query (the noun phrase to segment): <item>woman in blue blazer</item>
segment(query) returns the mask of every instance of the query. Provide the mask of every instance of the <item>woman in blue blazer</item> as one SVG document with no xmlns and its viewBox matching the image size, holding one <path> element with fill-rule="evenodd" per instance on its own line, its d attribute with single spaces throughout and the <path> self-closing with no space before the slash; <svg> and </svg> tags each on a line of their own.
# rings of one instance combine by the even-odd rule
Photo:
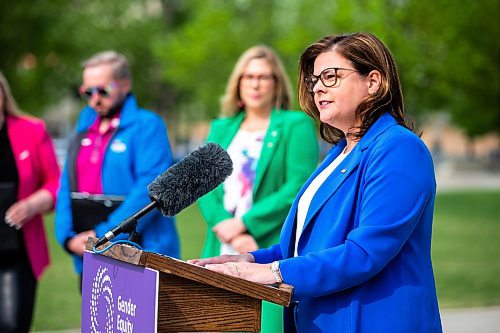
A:
<svg viewBox="0 0 500 333">
<path fill-rule="evenodd" d="M 285 312 L 285 326 L 289 332 L 422 332 L 442 332 L 430 254 L 432 224 L 436 183 L 431 156 L 404 116 L 403 97 L 396 65 L 390 52 L 383 43 L 372 34 L 357 33 L 326 37 L 308 47 L 301 57 L 299 71 L 299 100 L 306 113 L 321 121 L 320 130 L 322 138 L 334 145 L 316 171 L 300 190 L 284 223 L 279 244 L 247 254 L 211 258 L 195 262 L 208 268 L 264 284 L 283 282 L 294 286 L 293 303 Z"/>
</svg>

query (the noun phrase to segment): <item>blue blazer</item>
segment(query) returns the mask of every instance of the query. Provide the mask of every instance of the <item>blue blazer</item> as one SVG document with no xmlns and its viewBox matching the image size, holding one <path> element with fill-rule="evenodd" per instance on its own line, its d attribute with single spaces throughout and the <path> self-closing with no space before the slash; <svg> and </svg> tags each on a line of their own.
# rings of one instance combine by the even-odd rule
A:
<svg viewBox="0 0 500 333">
<path fill-rule="evenodd" d="M 279 243 L 269 248 L 253 252 L 256 262 L 265 264 L 279 259 L 284 282 L 294 287 L 293 299 L 296 303 L 294 314 L 285 316 L 285 327 L 294 319 L 298 332 L 442 332 L 430 254 L 433 211 L 436 186 L 432 159 L 428 150 L 418 136 L 398 124 L 392 116 L 385 114 L 378 119 L 346 158 L 323 183 L 312 200 L 298 244 L 298 257 L 293 257 L 295 240 L 296 216 L 298 200 L 314 178 L 340 154 L 346 144 L 344 139 L 330 150 L 325 159 L 299 192 L 283 226 Z"/>
<path fill-rule="evenodd" d="M 126 100 L 121 113 L 119 126 L 106 149 L 102 172 L 103 194 L 126 195 L 126 199 L 109 217 L 107 221 L 100 222 L 95 228 L 97 237 L 101 237 L 125 219 L 145 206 L 150 202 L 147 185 L 172 164 L 172 155 L 166 129 L 162 119 L 157 115 L 149 111 L 139 108 L 134 95 L 129 95 Z M 179 240 L 173 218 L 165 218 L 156 209 L 140 220 L 136 228 L 142 239 L 141 243 L 146 250 L 179 258 Z M 67 239 L 74 236 L 71 208 L 69 171 L 67 161 L 62 174 L 55 214 L 55 226 L 56 238 L 63 247 Z M 97 118 L 97 114 L 91 107 L 86 107 L 80 113 L 76 129 L 78 133 L 86 131 Z M 82 258 L 73 254 L 76 273 L 82 273 Z M 77 154 L 69 147 L 68 156 Z M 126 239 L 128 235 L 121 235 L 115 239 Z"/>
</svg>

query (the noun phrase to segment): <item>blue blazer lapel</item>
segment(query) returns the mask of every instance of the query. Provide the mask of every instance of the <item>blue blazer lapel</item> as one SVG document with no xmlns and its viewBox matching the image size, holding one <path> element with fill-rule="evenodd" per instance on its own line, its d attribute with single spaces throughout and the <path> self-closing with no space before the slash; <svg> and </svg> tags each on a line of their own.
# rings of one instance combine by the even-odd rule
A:
<svg viewBox="0 0 500 333">
<path fill-rule="evenodd" d="M 361 160 L 363 153 L 378 136 L 389 128 L 398 124 L 390 114 L 385 113 L 375 122 L 365 135 L 346 158 L 344 161 L 343 160 L 320 187 L 312 200 L 304 223 L 303 230 L 307 227 L 321 208 L 336 192 L 344 182 L 357 168 Z M 332 150 L 331 156 L 325 160 L 303 188 L 301 190 L 300 196 L 313 179 L 328 165 L 339 155 L 341 150 L 345 147 L 345 140 L 342 140 L 335 148 L 340 150 Z M 300 239 L 298 245 L 300 249 Z"/>
<path fill-rule="evenodd" d="M 327 201 L 330 197 L 334 195 L 339 188 L 349 176 L 351 174 L 356 170 L 360 162 L 362 154 L 361 150 L 356 146 L 346 158 L 335 169 L 328 177 L 320 187 L 313 198 L 309 207 L 304 225 L 304 229 L 306 228 L 316 214 Z"/>
<path fill-rule="evenodd" d="M 310 225 L 312 220 L 316 214 L 326 202 L 340 187 L 347 178 L 351 174 L 356 170 L 361 160 L 363 153 L 378 136 L 390 127 L 397 125 L 397 121 L 389 114 L 387 113 L 382 115 L 368 131 L 352 151 L 348 157 L 343 161 L 325 181 L 321 186 L 312 201 L 308 211 L 304 225 L 303 230 Z M 299 199 L 312 181 L 323 170 L 339 155 L 346 145 L 345 139 L 344 139 L 331 149 L 321 164 L 306 182 L 297 195 L 291 208 L 283 227 L 283 231 L 280 237 L 280 243 L 282 246 L 283 257 L 286 258 L 293 256 L 295 240 L 295 236 L 296 216 Z M 299 239 L 298 246 L 300 250 L 301 244 Z"/>
<path fill-rule="evenodd" d="M 331 148 L 324 159 L 313 173 L 308 179 L 302 187 L 296 197 L 296 201 L 298 204 L 298 200 L 302 195 L 303 193 L 314 179 L 340 154 L 345 147 L 346 143 L 344 139 L 336 145 Z"/>
<path fill-rule="evenodd" d="M 292 206 L 285 220 L 280 237 L 280 246 L 282 253 L 283 258 L 288 258 L 292 257 L 294 253 L 294 248 L 290 246 L 295 244 L 295 229 L 296 223 L 297 201 L 298 203 L 297 197 Z"/>
<path fill-rule="evenodd" d="M 324 159 L 302 187 L 296 196 L 283 227 L 283 231 L 280 237 L 280 243 L 283 244 L 282 251 L 283 257 L 286 258 L 293 256 L 294 251 L 295 237 L 296 216 L 299 199 L 310 184 L 316 177 L 322 171 L 342 152 L 346 144 L 345 140 L 341 140 L 336 146 L 332 147 Z"/>
</svg>

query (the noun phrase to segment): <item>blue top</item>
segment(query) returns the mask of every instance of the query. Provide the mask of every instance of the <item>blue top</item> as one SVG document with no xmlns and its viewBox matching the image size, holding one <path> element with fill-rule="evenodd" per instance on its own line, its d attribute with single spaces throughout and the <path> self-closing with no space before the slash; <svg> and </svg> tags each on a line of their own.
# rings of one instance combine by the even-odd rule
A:
<svg viewBox="0 0 500 333">
<path fill-rule="evenodd" d="M 151 202 L 148 194 L 147 185 L 172 164 L 172 155 L 165 125 L 160 117 L 152 112 L 139 108 L 134 95 L 128 95 L 121 112 L 120 123 L 106 150 L 103 163 L 102 180 L 104 194 L 126 195 L 126 199 L 109 217 L 107 221 L 103 221 L 95 227 L 97 237 L 101 237 L 124 220 Z M 142 237 L 141 244 L 145 250 L 168 255 L 179 258 L 179 241 L 174 219 L 162 216 L 156 209 L 138 221 L 137 231 Z M 57 241 L 64 246 L 67 239 L 72 237 L 76 234 L 72 229 L 72 220 L 70 194 L 70 184 L 67 160 L 62 175 L 56 208 L 55 229 Z M 77 124 L 77 133 L 82 133 L 90 127 L 97 117 L 97 113 L 90 107 L 86 107 L 81 111 Z M 82 257 L 73 255 L 76 273 L 82 273 Z M 126 239 L 128 234 L 117 236 L 117 239 Z M 76 153 L 69 147 L 68 156 Z M 119 146 L 120 149 L 112 149 Z"/>
<path fill-rule="evenodd" d="M 253 252 L 256 262 L 265 264 L 279 259 L 284 282 L 294 287 L 293 299 L 296 303 L 294 319 L 299 332 L 442 332 L 430 254 L 433 213 L 436 185 L 431 154 L 418 136 L 398 124 L 392 116 L 384 114 L 374 124 L 355 147 L 319 188 L 310 205 L 298 244 L 298 257 L 293 257 L 295 241 L 295 222 L 298 200 L 311 181 L 340 154 L 346 144 L 344 139 L 330 150 L 322 163 L 299 192 L 288 215 L 282 230 L 279 244 Z M 294 318 L 286 316 L 285 325 Z"/>
</svg>

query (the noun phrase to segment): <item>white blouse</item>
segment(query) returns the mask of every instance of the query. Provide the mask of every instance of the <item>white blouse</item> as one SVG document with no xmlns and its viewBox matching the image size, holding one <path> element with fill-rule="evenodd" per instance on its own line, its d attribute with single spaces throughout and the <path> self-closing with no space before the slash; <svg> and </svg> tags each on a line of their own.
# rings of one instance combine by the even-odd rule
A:
<svg viewBox="0 0 500 333">
<path fill-rule="evenodd" d="M 307 213 L 312 200 L 318 190 L 324 182 L 331 174 L 342 161 L 346 158 L 349 153 L 345 153 L 345 148 L 344 151 L 324 169 L 321 173 L 317 175 L 300 197 L 297 210 L 297 226 L 296 231 L 294 252 L 294 256 L 298 256 L 297 250 L 298 242 L 302 233 Z"/>
<path fill-rule="evenodd" d="M 233 172 L 223 184 L 224 191 L 223 202 L 225 210 L 229 212 L 235 217 L 241 217 L 251 209 L 253 202 L 253 193 L 256 170 L 260 157 L 264 139 L 267 130 L 255 131 L 248 131 L 240 129 L 233 139 L 227 150 L 228 153 L 233 163 Z M 221 243 L 221 254 L 238 254 L 231 245 L 226 243 Z"/>
</svg>

